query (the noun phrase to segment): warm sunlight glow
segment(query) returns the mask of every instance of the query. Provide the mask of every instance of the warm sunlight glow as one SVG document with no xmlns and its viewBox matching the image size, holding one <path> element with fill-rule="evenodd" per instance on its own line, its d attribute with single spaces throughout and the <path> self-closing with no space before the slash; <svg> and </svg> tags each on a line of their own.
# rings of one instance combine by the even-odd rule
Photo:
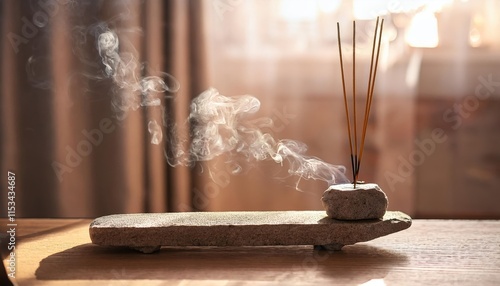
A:
<svg viewBox="0 0 500 286">
<path fill-rule="evenodd" d="M 381 16 L 387 14 L 388 10 L 389 4 L 387 0 L 383 1 L 361 0 L 355 0 L 352 2 L 353 6 L 353 15 L 356 20 L 367 20 L 376 18 L 377 16 Z"/>
<path fill-rule="evenodd" d="M 437 20 L 435 15 L 432 11 L 428 10 L 423 11 L 418 13 L 413 17 L 405 35 L 405 39 L 408 44 L 413 47 L 430 48 L 434 48 L 438 46 L 439 41 Z"/>
<path fill-rule="evenodd" d="M 315 1 L 290 0 L 282 0 L 280 4 L 280 8 L 279 10 L 280 16 L 286 20 L 291 21 L 311 21 L 315 19 L 317 15 L 317 6 Z"/>
<path fill-rule="evenodd" d="M 318 6 L 321 12 L 326 13 L 334 13 L 338 8 L 341 3 L 341 0 L 318 0 Z"/>
<path fill-rule="evenodd" d="M 484 28 L 484 24 L 485 20 L 481 14 L 478 14 L 474 16 L 472 21 L 471 22 L 471 27 L 469 33 L 469 43 L 471 47 L 479 47 L 483 44 L 482 33 L 482 32 Z"/>
</svg>

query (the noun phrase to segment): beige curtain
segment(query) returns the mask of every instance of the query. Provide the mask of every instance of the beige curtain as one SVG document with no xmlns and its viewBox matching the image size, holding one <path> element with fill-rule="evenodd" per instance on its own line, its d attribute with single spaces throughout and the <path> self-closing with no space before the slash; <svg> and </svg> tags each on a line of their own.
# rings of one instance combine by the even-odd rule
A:
<svg viewBox="0 0 500 286">
<path fill-rule="evenodd" d="M 203 88 L 204 69 L 203 60 L 204 48 L 200 12 L 202 1 L 65 1 L 61 0 L 33 1 L 5 0 L 1 5 L 2 36 L 1 41 L 1 152 L 2 175 L 12 170 L 16 175 L 16 215 L 22 217 L 93 217 L 110 213 L 175 211 L 191 205 L 191 171 L 187 168 L 172 168 L 166 163 L 164 152 L 166 139 L 158 145 L 150 144 L 151 136 L 148 131 L 148 122 L 153 119 L 160 123 L 164 120 L 172 124 L 186 119 L 190 99 Z M 129 111 L 123 120 L 111 108 L 112 96 L 120 96 L 120 91 L 112 80 L 104 76 L 104 66 L 101 62 L 92 30 L 99 24 L 105 24 L 120 37 L 120 53 L 131 53 L 140 65 L 136 70 L 141 78 L 164 71 L 172 75 L 179 81 L 181 88 L 172 97 L 161 99 L 163 106 L 151 106 Z M 6 188 L 2 188 L 1 202 L 7 198 Z M 5 187 L 6 174 L 0 179 Z M 169 135 L 164 132 L 164 140 Z"/>
</svg>

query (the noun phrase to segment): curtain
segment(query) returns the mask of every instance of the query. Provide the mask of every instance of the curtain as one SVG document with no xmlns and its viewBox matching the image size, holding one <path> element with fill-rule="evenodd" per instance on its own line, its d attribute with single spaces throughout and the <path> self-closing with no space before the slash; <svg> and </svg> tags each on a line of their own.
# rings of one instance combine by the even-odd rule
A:
<svg viewBox="0 0 500 286">
<path fill-rule="evenodd" d="M 202 1 L 67 1 L 63 0 L 29 1 L 5 0 L 1 5 L 1 134 L 2 174 L 16 173 L 16 217 L 93 217 L 112 213 L 173 211 L 191 207 L 192 171 L 186 167 L 173 168 L 168 165 L 164 156 L 168 133 L 163 123 L 176 124 L 186 119 L 191 98 L 204 88 L 204 47 L 201 10 Z M 179 91 L 157 96 L 161 101 L 160 106 L 139 106 L 124 112 L 116 112 L 112 107 L 127 98 L 133 101 L 139 94 L 127 95 L 128 90 L 119 86 L 106 72 L 106 66 L 98 49 L 98 33 L 107 29 L 116 34 L 120 41 L 118 52 L 126 64 L 135 65 L 129 75 L 137 80 L 150 76 L 163 76 L 162 71 L 172 75 L 180 85 Z M 163 130 L 163 140 L 158 144 L 150 144 L 153 134 L 147 130 L 150 121 L 156 121 Z M 1 202 L 7 200 L 7 190 L 2 187 Z M 4 187 L 7 179 L 5 174 L 1 179 Z M 2 214 L 7 215 L 4 207 Z"/>
</svg>

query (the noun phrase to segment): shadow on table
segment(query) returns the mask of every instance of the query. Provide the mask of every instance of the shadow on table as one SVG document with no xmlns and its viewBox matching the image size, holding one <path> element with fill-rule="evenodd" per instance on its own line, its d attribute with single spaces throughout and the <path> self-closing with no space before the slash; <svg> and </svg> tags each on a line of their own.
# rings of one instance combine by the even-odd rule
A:
<svg viewBox="0 0 500 286">
<path fill-rule="evenodd" d="M 406 255 L 364 244 L 346 246 L 341 252 L 330 252 L 323 250 L 313 250 L 312 246 L 248 247 L 163 247 L 159 253 L 151 254 L 144 254 L 124 248 L 107 248 L 89 244 L 84 244 L 52 255 L 42 260 L 35 274 L 38 280 L 109 279 L 131 280 L 140 279 L 179 280 L 185 279 L 192 280 L 247 280 L 256 281 L 279 280 L 317 282 L 331 281 L 361 283 L 374 279 L 384 278 L 392 268 L 407 265 Z"/>
</svg>

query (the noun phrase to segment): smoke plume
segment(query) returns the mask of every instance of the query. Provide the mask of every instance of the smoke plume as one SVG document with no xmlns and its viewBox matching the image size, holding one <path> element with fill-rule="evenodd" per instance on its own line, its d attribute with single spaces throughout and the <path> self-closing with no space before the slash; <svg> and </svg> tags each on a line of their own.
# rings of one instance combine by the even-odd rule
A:
<svg viewBox="0 0 500 286">
<path fill-rule="evenodd" d="M 260 108 L 260 101 L 255 97 L 248 95 L 229 97 L 222 95 L 215 88 L 209 88 L 193 100 L 189 117 L 192 126 L 190 155 L 193 161 L 207 161 L 226 153 L 233 157 L 244 157 L 248 162 L 255 161 L 271 160 L 282 165 L 286 162 L 289 169 L 287 173 L 306 179 L 322 180 L 330 184 L 344 183 L 349 181 L 344 175 L 345 167 L 324 162 L 315 157 L 306 156 L 307 147 L 304 143 L 288 139 L 276 140 L 271 134 L 262 132 L 260 128 L 252 124 L 251 115 L 255 114 Z"/>
<path fill-rule="evenodd" d="M 251 117 L 260 110 L 260 101 L 255 97 L 248 95 L 230 97 L 222 95 L 214 88 L 210 88 L 194 98 L 191 104 L 189 116 L 184 124 L 190 128 L 190 138 L 169 138 L 165 143 L 165 155 L 170 165 L 192 165 L 197 162 L 208 161 L 223 155 L 235 159 L 232 163 L 236 162 L 235 158 L 242 159 L 248 162 L 255 162 L 267 160 L 272 160 L 278 164 L 289 167 L 288 173 L 300 178 L 326 181 L 328 185 L 348 182 L 345 174 L 345 167 L 324 162 L 315 157 L 306 156 L 307 146 L 303 143 L 287 139 L 283 140 L 276 140 L 271 134 L 263 132 Z M 131 110 L 136 110 L 142 106 L 161 106 L 161 97 L 166 92 L 172 93 L 178 90 L 180 84 L 170 75 L 163 72 L 162 77 L 153 76 L 141 77 L 138 71 L 140 65 L 131 53 L 119 53 L 119 39 L 116 33 L 104 26 L 97 36 L 97 48 L 103 64 L 106 76 L 112 78 L 119 91 L 112 100 L 113 109 L 117 112 L 119 118 L 123 117 Z M 162 140 L 161 126 L 155 121 L 151 120 L 148 125 L 148 130 L 151 135 L 151 143 L 160 144 Z M 163 121 L 164 126 L 168 128 L 170 133 L 168 137 L 176 136 L 175 126 L 169 126 Z M 190 142 L 189 152 L 183 152 L 179 142 Z M 232 164 L 234 168 L 234 174 L 242 169 L 238 164 Z M 269 126 L 270 119 L 260 120 Z"/>
<path fill-rule="evenodd" d="M 97 44 L 97 49 L 102 60 L 106 76 L 112 79 L 118 89 L 112 100 L 112 106 L 119 119 L 123 119 L 129 110 L 136 110 L 142 106 L 161 106 L 161 97 L 165 96 L 165 92 L 174 93 L 179 89 L 179 84 L 176 79 L 167 73 L 161 73 L 161 76 L 148 76 L 142 77 L 141 72 L 142 66 L 130 52 L 119 52 L 119 48 L 120 42 L 117 34 L 108 28 L 104 23 L 94 28 L 98 30 L 96 42 Z M 148 130 L 151 136 L 151 143 L 155 144 L 159 144 L 163 138 L 162 130 L 158 123 L 154 120 L 150 120 L 148 124 Z"/>
</svg>

